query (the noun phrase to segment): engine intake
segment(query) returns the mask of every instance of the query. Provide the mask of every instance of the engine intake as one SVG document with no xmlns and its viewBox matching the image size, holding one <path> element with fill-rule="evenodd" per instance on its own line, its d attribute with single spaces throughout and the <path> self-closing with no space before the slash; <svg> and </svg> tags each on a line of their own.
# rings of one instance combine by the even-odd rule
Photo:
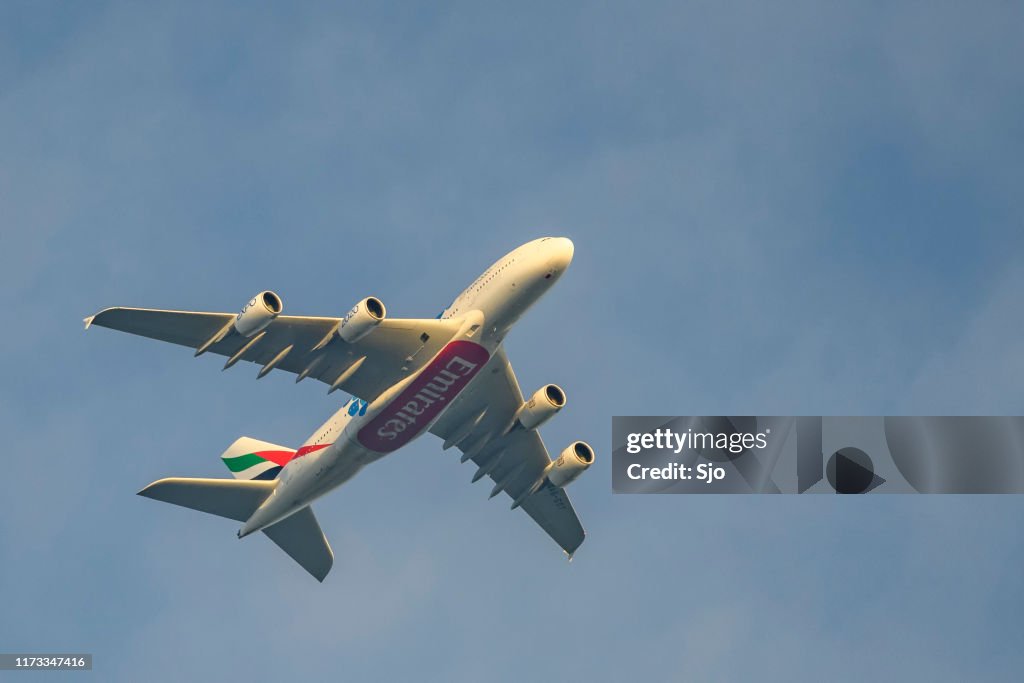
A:
<svg viewBox="0 0 1024 683">
<path fill-rule="evenodd" d="M 534 429 L 546 422 L 564 407 L 567 401 L 565 392 L 558 385 L 548 384 L 537 390 L 520 408 L 517 414 L 517 420 L 527 430 Z"/>
<path fill-rule="evenodd" d="M 367 297 L 358 303 L 348 312 L 339 325 L 338 332 L 339 337 L 347 343 L 354 343 L 365 337 L 377 327 L 386 317 L 386 309 L 383 303 L 375 297 Z"/>
<path fill-rule="evenodd" d="M 274 291 L 266 290 L 253 297 L 237 315 L 233 324 L 234 330 L 244 337 L 249 338 L 264 330 L 283 311 L 283 304 L 281 298 Z"/>
<path fill-rule="evenodd" d="M 595 456 L 593 448 L 584 441 L 576 441 L 564 449 L 556 460 L 551 463 L 548 470 L 548 477 L 552 484 L 562 489 L 573 481 L 594 462 Z"/>
</svg>

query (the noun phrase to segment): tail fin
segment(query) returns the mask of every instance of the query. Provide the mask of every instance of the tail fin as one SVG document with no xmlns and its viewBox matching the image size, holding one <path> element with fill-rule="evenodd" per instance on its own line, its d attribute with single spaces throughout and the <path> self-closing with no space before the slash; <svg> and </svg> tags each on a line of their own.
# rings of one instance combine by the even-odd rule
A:
<svg viewBox="0 0 1024 683">
<path fill-rule="evenodd" d="M 294 455 L 295 451 L 281 446 L 247 437 L 242 437 L 237 440 L 222 454 L 221 458 L 236 479 L 249 480 L 267 480 L 274 479 L 284 466 Z"/>
<path fill-rule="evenodd" d="M 142 496 L 201 511 L 242 522 L 246 521 L 274 490 L 276 483 L 271 481 L 253 480 L 166 478 L 152 483 L 138 493 Z M 310 507 L 306 506 L 283 520 L 266 528 L 264 533 L 317 580 L 322 582 L 333 566 L 333 553 Z"/>
</svg>

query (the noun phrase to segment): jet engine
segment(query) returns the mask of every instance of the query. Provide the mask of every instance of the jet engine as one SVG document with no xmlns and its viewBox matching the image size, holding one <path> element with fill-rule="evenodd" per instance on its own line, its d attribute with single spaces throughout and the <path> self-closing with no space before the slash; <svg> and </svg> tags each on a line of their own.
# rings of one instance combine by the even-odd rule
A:
<svg viewBox="0 0 1024 683">
<path fill-rule="evenodd" d="M 365 337 L 377 327 L 384 319 L 386 315 L 385 305 L 375 297 L 367 297 L 355 305 L 346 315 L 339 325 L 338 334 L 341 339 L 348 343 L 354 343 Z"/>
<path fill-rule="evenodd" d="M 548 477 L 553 485 L 563 488 L 573 481 L 594 462 L 595 454 L 591 446 L 584 441 L 576 441 L 564 449 L 556 460 L 552 462 L 548 469 Z"/>
<path fill-rule="evenodd" d="M 537 390 L 520 408 L 517 415 L 517 419 L 522 426 L 528 430 L 537 428 L 556 414 L 566 403 L 566 394 L 558 385 L 548 384 Z"/>
<path fill-rule="evenodd" d="M 244 337 L 249 338 L 264 330 L 276 319 L 283 309 L 282 299 L 274 292 L 268 290 L 260 293 L 253 297 L 237 315 L 233 324 L 234 330 Z"/>
</svg>

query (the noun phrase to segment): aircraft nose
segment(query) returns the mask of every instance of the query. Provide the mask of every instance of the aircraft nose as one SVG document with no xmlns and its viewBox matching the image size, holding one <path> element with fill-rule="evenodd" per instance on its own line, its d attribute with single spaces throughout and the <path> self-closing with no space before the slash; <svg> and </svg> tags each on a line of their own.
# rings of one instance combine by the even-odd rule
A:
<svg viewBox="0 0 1024 683">
<path fill-rule="evenodd" d="M 570 239 L 563 237 L 549 239 L 546 245 L 549 255 L 549 267 L 553 268 L 560 272 L 564 270 L 571 263 L 574 252 L 574 244 Z"/>
</svg>

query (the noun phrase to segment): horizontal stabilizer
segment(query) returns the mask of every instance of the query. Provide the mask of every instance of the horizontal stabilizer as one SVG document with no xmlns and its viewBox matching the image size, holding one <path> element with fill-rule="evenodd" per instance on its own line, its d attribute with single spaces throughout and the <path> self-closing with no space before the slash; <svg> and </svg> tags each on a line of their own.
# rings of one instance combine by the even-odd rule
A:
<svg viewBox="0 0 1024 683">
<path fill-rule="evenodd" d="M 140 491 L 139 495 L 242 522 L 246 521 L 274 490 L 276 482 L 263 480 L 210 479 L 191 478 L 166 478 L 154 482 Z M 311 509 L 307 506 L 283 520 L 264 529 L 265 534 L 317 580 L 322 582 L 333 566 L 333 553 Z"/>
<path fill-rule="evenodd" d="M 260 480 L 210 479 L 190 478 L 165 478 L 152 483 L 140 491 L 138 495 L 242 522 L 246 521 L 271 493 L 277 482 Z"/>
<path fill-rule="evenodd" d="M 302 567 L 319 581 L 323 581 L 333 566 L 333 552 L 316 519 L 311 507 L 307 506 L 283 520 L 264 529 L 264 533 Z"/>
</svg>

